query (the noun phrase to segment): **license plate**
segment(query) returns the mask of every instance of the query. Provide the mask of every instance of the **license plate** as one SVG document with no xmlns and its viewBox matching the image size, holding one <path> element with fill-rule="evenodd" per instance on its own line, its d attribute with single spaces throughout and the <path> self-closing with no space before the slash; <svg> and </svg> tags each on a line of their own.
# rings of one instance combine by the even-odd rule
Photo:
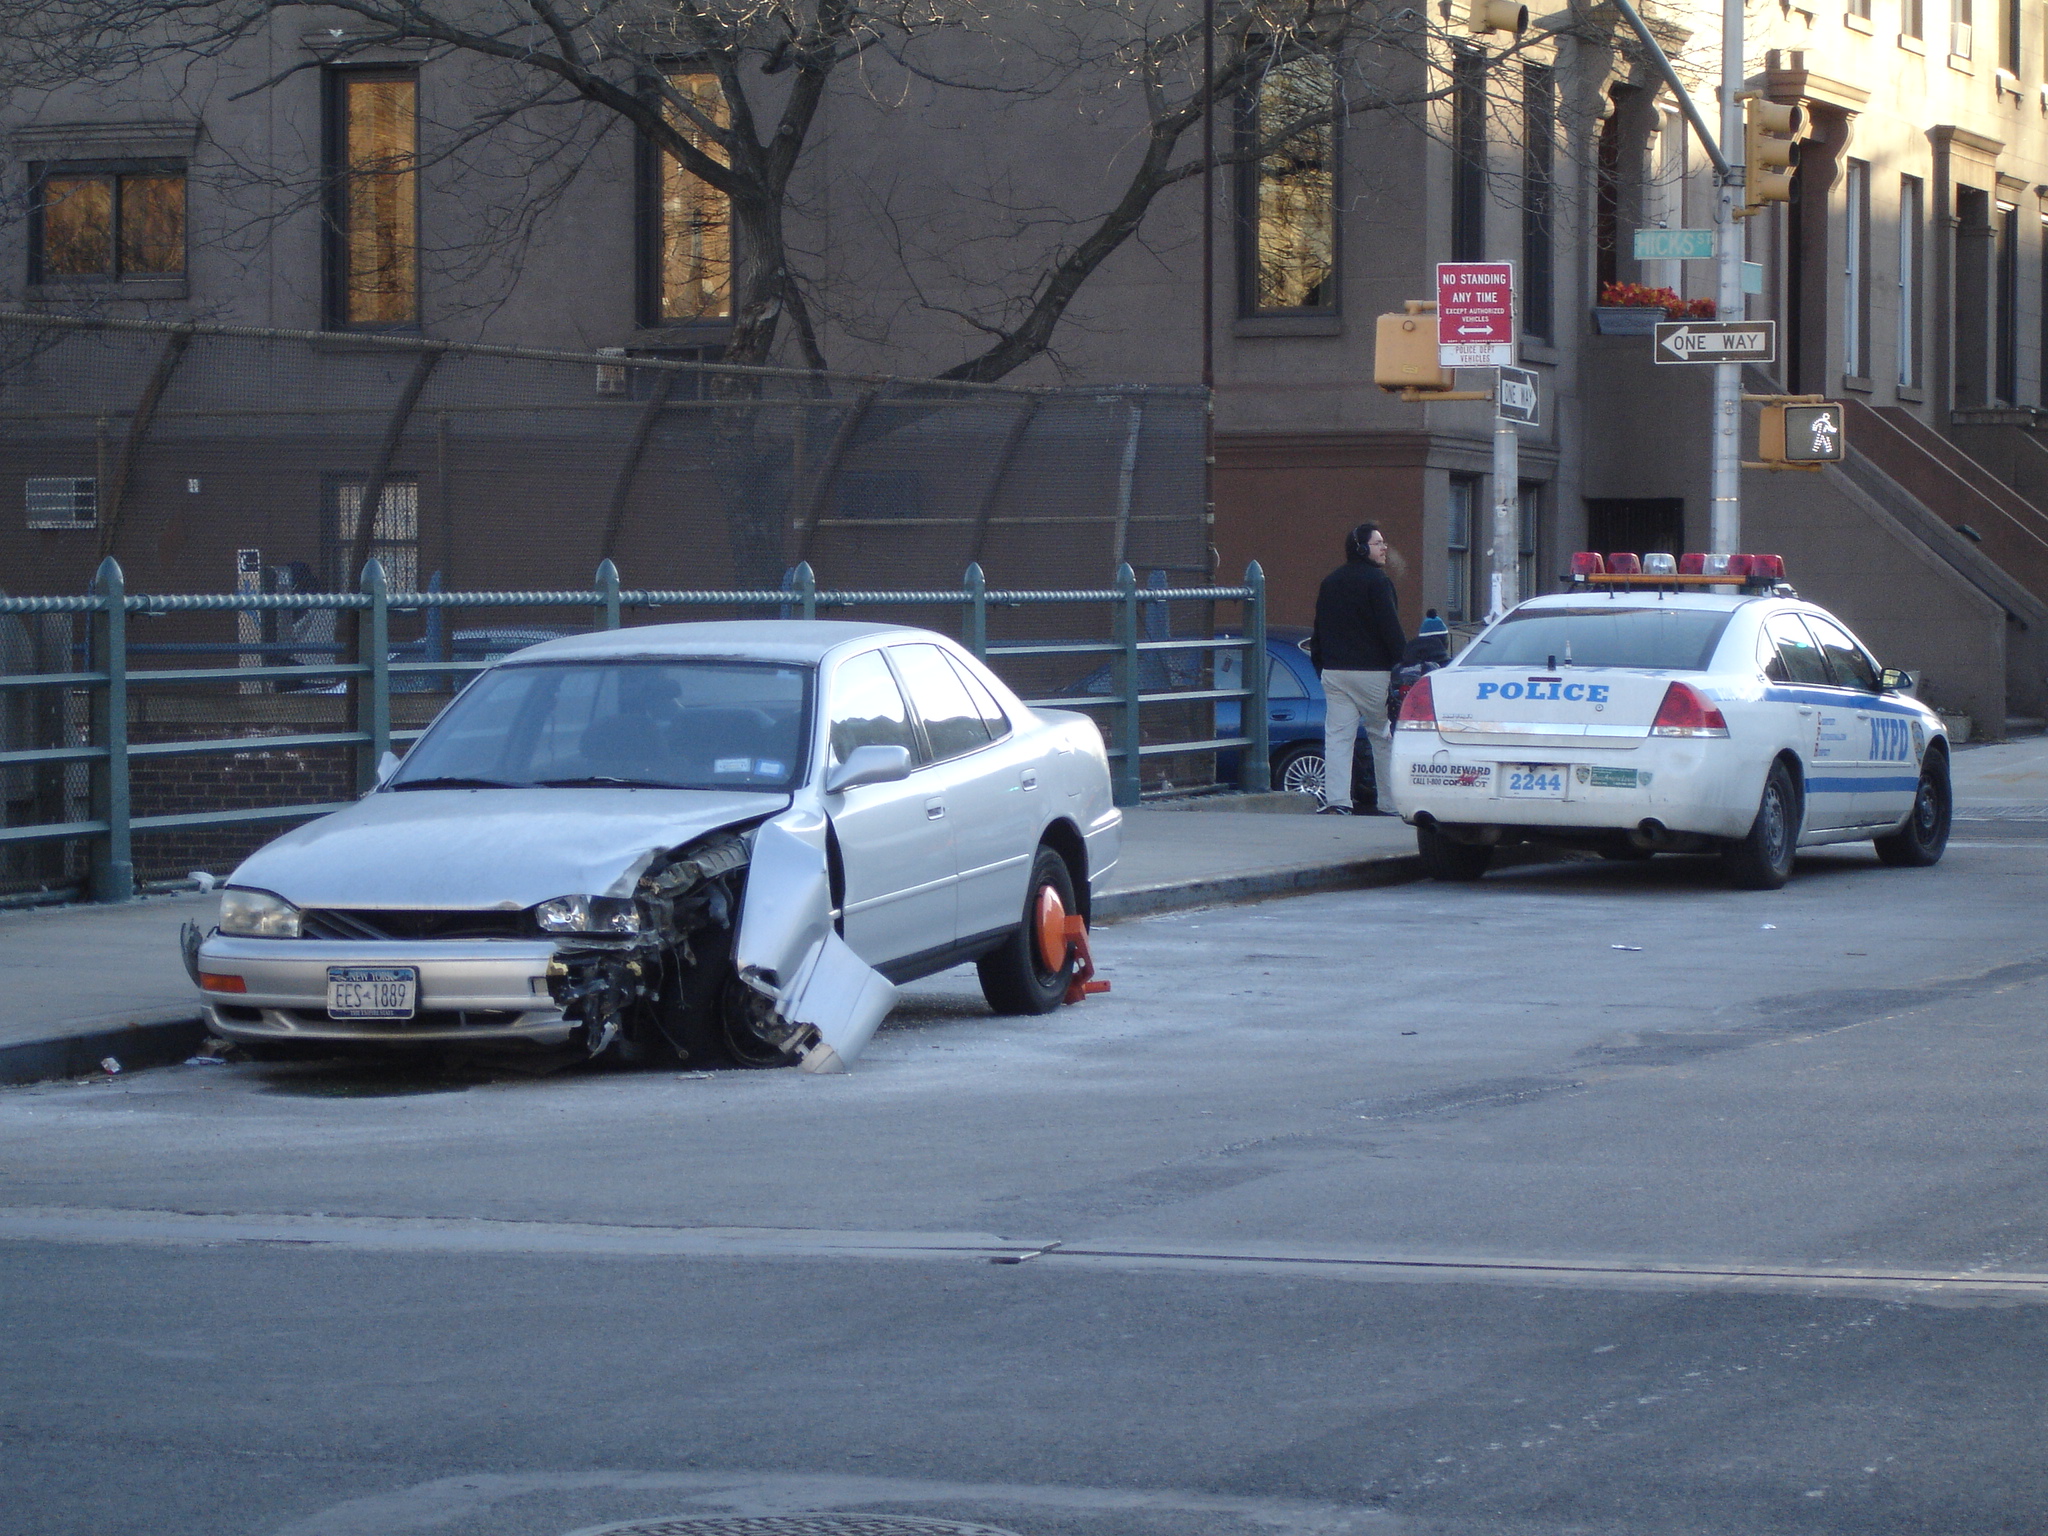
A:
<svg viewBox="0 0 2048 1536">
<path fill-rule="evenodd" d="M 328 971 L 327 1012 L 334 1019 L 409 1019 L 415 1015 L 418 970 L 411 967 L 330 967 Z"/>
<path fill-rule="evenodd" d="M 1563 764 L 1502 764 L 1500 771 L 1500 793 L 1503 798 L 1564 799 L 1567 768 Z"/>
</svg>

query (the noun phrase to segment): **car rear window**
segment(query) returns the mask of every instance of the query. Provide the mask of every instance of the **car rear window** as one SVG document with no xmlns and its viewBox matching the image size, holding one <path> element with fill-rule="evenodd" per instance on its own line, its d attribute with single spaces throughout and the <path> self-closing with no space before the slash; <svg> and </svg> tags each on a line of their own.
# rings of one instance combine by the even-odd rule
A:
<svg viewBox="0 0 2048 1536">
<path fill-rule="evenodd" d="M 1706 670 L 1732 612 L 1663 606 L 1602 606 L 1524 609 L 1511 613 L 1460 657 L 1460 666 L 1507 666 L 1543 669 L 1566 666 L 1659 670 Z"/>
</svg>

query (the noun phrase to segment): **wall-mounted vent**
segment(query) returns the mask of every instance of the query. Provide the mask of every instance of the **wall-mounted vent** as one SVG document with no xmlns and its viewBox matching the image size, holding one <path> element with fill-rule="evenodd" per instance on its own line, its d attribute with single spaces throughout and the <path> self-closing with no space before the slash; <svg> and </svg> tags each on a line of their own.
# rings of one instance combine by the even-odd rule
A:
<svg viewBox="0 0 2048 1536">
<path fill-rule="evenodd" d="M 30 529 L 90 529 L 97 525 L 97 482 L 95 477 L 29 477 L 26 482 L 25 504 L 27 525 Z"/>
</svg>

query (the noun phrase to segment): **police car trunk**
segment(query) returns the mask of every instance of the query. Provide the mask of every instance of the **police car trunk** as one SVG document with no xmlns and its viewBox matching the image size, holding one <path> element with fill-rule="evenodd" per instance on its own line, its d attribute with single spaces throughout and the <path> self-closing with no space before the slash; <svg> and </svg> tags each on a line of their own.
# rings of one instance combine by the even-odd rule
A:
<svg viewBox="0 0 2048 1536">
<path fill-rule="evenodd" d="M 1450 667 L 1430 673 L 1409 696 L 1394 741 L 1394 798 L 1405 820 L 1430 823 L 1463 840 L 1494 842 L 1530 835 L 1593 846 L 1675 850 L 1745 833 L 1756 813 L 1758 787 L 1743 766 L 1750 755 L 1734 749 L 1713 676 L 1716 651 L 1745 598 L 1729 593 L 1682 591 L 1580 591 L 1526 602 L 1485 631 Z"/>
</svg>

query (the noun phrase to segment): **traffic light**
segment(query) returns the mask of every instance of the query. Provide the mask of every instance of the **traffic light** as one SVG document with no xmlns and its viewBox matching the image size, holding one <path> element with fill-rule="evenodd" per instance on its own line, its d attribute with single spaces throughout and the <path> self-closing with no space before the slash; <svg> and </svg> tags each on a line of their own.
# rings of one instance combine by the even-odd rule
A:
<svg viewBox="0 0 2048 1536">
<path fill-rule="evenodd" d="M 1743 214 L 1760 211 L 1766 204 L 1790 200 L 1795 149 L 1806 128 L 1805 111 L 1797 105 L 1772 102 L 1753 95 L 1744 98 L 1744 154 L 1745 178 Z"/>
<path fill-rule="evenodd" d="M 1841 461 L 1845 455 L 1845 407 L 1837 401 L 1805 404 L 1772 404 L 1762 407 L 1759 420 L 1759 457 L 1765 466 L 1790 465 L 1816 465 Z"/>
<path fill-rule="evenodd" d="M 1528 8 L 1511 0 L 1467 0 L 1466 23 L 1469 33 L 1484 34 L 1496 31 L 1505 31 L 1516 37 L 1521 36 L 1528 26 Z"/>
<path fill-rule="evenodd" d="M 1378 316 L 1374 362 L 1375 381 L 1382 390 L 1440 392 L 1455 389 L 1455 374 L 1440 365 L 1438 327 L 1434 312 L 1411 312 Z"/>
</svg>

